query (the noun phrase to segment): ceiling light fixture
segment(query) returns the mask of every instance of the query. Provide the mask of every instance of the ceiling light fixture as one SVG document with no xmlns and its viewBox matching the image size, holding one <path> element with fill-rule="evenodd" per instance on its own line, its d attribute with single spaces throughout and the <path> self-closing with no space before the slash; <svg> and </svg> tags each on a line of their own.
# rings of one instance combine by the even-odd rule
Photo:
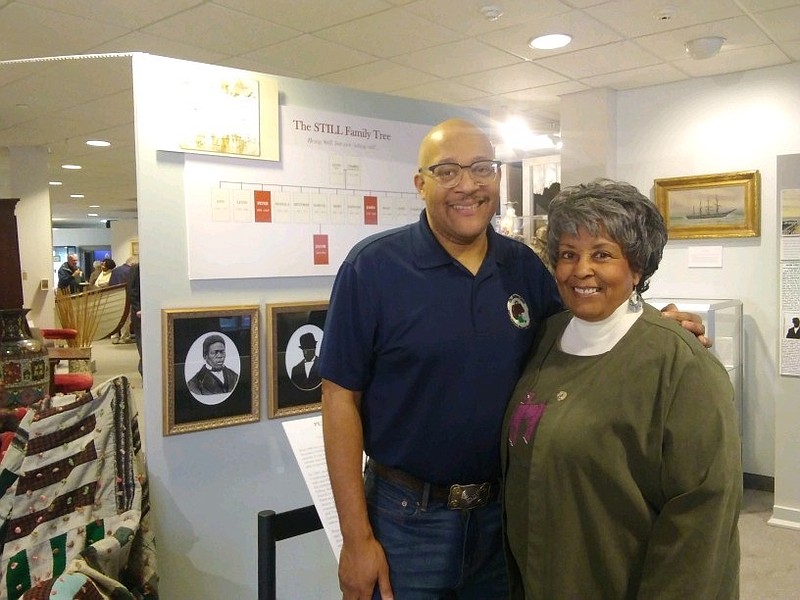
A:
<svg viewBox="0 0 800 600">
<path fill-rule="evenodd" d="M 54 186 L 61 186 L 63 182 L 59 181 L 49 181 L 49 185 Z"/>
<path fill-rule="evenodd" d="M 528 44 L 532 49 L 550 50 L 564 47 L 572 41 L 572 36 L 565 34 L 548 34 L 531 38 Z"/>
<path fill-rule="evenodd" d="M 497 21 L 503 14 L 503 10 L 501 6 L 497 5 L 485 5 L 480 8 L 481 13 L 485 19 L 491 22 Z"/>
<path fill-rule="evenodd" d="M 62 164 L 61 167 L 62 168 L 66 170 L 78 170 L 82 169 L 82 166 L 74 164 Z"/>
<path fill-rule="evenodd" d="M 684 46 L 686 51 L 690 57 L 696 60 L 701 60 L 710 58 L 714 56 L 718 53 L 725 42 L 726 38 L 719 36 L 708 36 L 694 39 L 686 42 Z"/>
<path fill-rule="evenodd" d="M 83 194 L 70 194 L 70 197 L 72 198 L 81 199 L 79 198 L 83 198 L 86 196 Z"/>
<path fill-rule="evenodd" d="M 89 146 L 98 147 L 107 147 L 111 146 L 111 143 L 107 141 L 103 140 L 88 140 L 84 143 Z"/>
</svg>

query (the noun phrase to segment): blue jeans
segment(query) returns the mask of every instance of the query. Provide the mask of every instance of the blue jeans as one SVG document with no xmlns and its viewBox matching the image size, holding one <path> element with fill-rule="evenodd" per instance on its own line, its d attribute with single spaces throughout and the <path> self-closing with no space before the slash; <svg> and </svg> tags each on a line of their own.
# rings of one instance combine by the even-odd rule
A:
<svg viewBox="0 0 800 600">
<path fill-rule="evenodd" d="M 509 597 L 508 578 L 503 548 L 502 519 L 502 505 L 500 500 L 495 500 L 483 507 L 467 510 L 449 510 L 444 503 L 429 502 L 425 505 L 419 494 L 397 484 L 377 477 L 368 467 L 364 476 L 369 517 L 376 538 L 382 545 L 388 560 L 392 589 L 396 600 L 505 600 Z M 381 598 L 377 590 L 373 598 Z"/>
</svg>

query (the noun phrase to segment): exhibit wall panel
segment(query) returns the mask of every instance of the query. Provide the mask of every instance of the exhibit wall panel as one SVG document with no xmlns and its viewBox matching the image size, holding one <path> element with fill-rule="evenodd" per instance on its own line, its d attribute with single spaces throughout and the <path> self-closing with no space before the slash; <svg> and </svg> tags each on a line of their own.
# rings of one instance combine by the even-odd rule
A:
<svg viewBox="0 0 800 600">
<path fill-rule="evenodd" d="M 164 113 L 160 108 L 160 75 L 189 64 L 193 72 L 207 70 L 210 78 L 231 70 L 148 55 L 134 55 L 133 66 L 143 338 L 144 400 L 144 427 L 161 581 L 161 596 L 177 600 L 199 598 L 256 598 L 256 514 L 264 509 L 283 511 L 311 504 L 311 498 L 282 427 L 282 419 L 267 419 L 267 383 L 266 304 L 328 300 L 334 276 L 238 277 L 223 279 L 190 279 L 186 202 L 186 154 L 160 149 Z M 166 436 L 162 436 L 162 402 L 163 390 L 161 310 L 166 308 L 229 307 L 259 305 L 260 318 L 260 403 L 263 417 L 257 422 Z M 481 120 L 487 115 L 469 109 L 360 92 L 312 82 L 277 77 L 281 111 L 303 108 L 379 120 L 404 121 L 421 130 L 444 119 L 457 116 Z M 280 543 L 278 554 L 278 598 L 328 599 L 338 595 L 336 560 L 322 531 Z M 255 250 L 244 257 L 256 272 L 264 272 L 264 261 L 276 259 Z M 206 241 L 224 261 L 228 248 L 211 234 Z M 243 160 L 233 157 L 212 158 L 214 166 Z M 413 194 L 413 169 L 408 169 L 406 191 Z M 417 163 L 415 155 L 403 159 L 410 165 Z M 268 164 L 247 159 L 249 165 Z"/>
</svg>

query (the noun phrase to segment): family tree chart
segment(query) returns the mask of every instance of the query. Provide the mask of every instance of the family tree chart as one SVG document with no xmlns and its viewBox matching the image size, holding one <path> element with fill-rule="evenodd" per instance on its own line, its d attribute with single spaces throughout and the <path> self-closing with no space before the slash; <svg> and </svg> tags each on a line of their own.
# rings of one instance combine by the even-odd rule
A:
<svg viewBox="0 0 800 600">
<path fill-rule="evenodd" d="M 423 205 L 413 186 L 417 147 L 429 126 L 330 113 L 294 107 L 282 107 L 280 122 L 280 161 L 258 161 L 190 154 L 185 155 L 184 176 L 190 279 L 334 275 L 353 244 L 369 235 L 417 220 Z"/>
</svg>

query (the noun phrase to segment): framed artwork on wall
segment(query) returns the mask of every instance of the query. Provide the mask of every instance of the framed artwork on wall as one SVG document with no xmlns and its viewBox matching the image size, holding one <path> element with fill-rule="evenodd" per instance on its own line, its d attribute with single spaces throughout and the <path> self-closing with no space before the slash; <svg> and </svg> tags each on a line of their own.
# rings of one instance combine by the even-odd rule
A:
<svg viewBox="0 0 800 600">
<path fill-rule="evenodd" d="M 259 371 L 260 357 L 259 306 L 238 306 L 232 307 L 162 309 L 162 334 L 164 386 L 163 405 L 163 434 L 169 435 L 253 422 L 260 420 L 260 380 Z"/>
<path fill-rule="evenodd" d="M 758 237 L 760 233 L 760 171 L 742 171 L 726 173 L 655 179 L 654 186 L 656 203 L 667 225 L 669 239 L 744 237 Z"/>
<path fill-rule="evenodd" d="M 268 418 L 275 418 L 313 412 L 321 409 L 321 379 L 317 371 L 317 362 L 323 335 L 328 306 L 328 301 L 315 301 L 311 302 L 267 304 L 267 345 L 269 349 L 268 366 L 269 391 L 268 408 Z"/>
</svg>

